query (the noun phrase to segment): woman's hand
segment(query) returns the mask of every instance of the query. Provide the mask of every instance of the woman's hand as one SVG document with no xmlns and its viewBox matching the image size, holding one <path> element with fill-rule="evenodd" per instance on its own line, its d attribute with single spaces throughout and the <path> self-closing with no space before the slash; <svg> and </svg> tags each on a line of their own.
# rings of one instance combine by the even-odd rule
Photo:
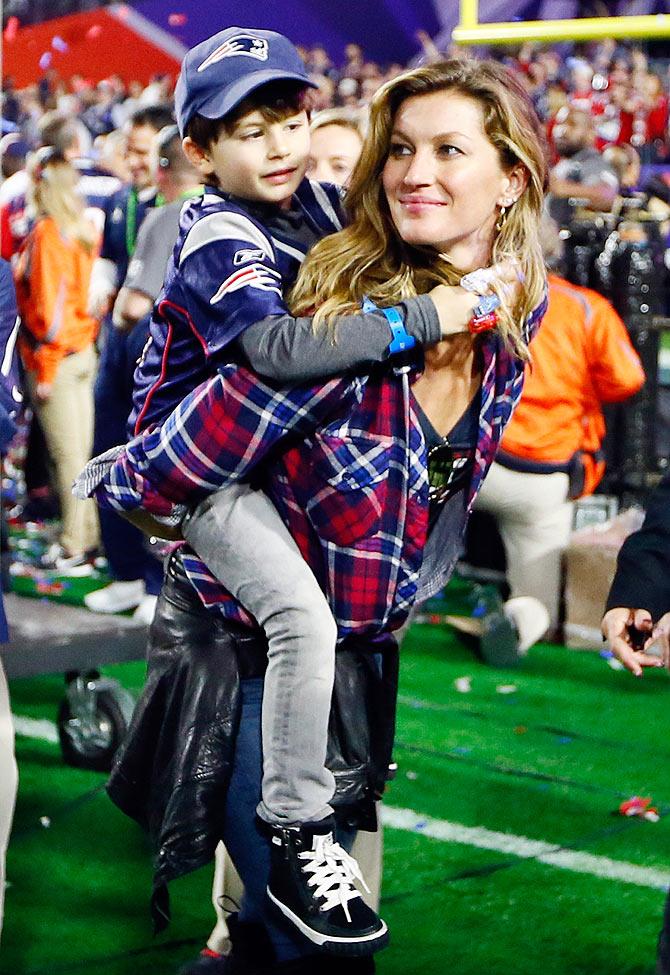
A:
<svg viewBox="0 0 670 975">
<path fill-rule="evenodd" d="M 513 307 L 521 296 L 524 278 L 518 262 L 512 259 L 507 259 L 494 264 L 488 268 L 473 272 L 473 276 L 479 277 L 477 291 L 467 290 L 459 285 L 455 286 L 438 285 L 429 294 L 436 307 L 440 321 L 443 337 L 469 331 L 469 322 L 481 296 L 496 293 L 504 297 L 505 301 Z"/>
</svg>

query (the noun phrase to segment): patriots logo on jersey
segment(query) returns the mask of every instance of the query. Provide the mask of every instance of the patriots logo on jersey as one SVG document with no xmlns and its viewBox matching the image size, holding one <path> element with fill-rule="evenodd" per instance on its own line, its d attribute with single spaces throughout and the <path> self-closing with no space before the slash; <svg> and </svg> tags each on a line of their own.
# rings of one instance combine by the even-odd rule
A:
<svg viewBox="0 0 670 975">
<path fill-rule="evenodd" d="M 282 292 L 280 287 L 281 277 L 280 273 L 259 263 L 255 263 L 234 272 L 226 278 L 214 295 L 210 300 L 210 304 L 214 304 L 222 299 L 225 295 L 246 287 L 251 287 L 259 290 L 272 291 L 281 296 Z"/>
<path fill-rule="evenodd" d="M 217 48 L 198 66 L 197 71 L 202 72 L 212 65 L 227 57 L 242 56 L 251 57 L 264 62 L 268 59 L 269 49 L 268 40 L 244 33 L 240 33 L 227 40 Z"/>
</svg>

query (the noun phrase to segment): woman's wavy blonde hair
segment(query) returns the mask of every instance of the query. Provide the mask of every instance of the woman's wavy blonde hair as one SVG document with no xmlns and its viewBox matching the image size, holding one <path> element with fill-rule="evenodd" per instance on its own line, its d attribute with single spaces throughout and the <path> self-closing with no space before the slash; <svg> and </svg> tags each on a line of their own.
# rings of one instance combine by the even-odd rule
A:
<svg viewBox="0 0 670 975">
<path fill-rule="evenodd" d="M 98 240 L 98 232 L 85 213 L 85 202 L 77 191 L 78 173 L 62 154 L 50 146 L 35 153 L 27 166 L 31 178 L 28 199 L 31 214 L 36 220 L 43 216 L 52 218 L 64 236 L 77 241 L 89 252 L 95 248 Z"/>
<path fill-rule="evenodd" d="M 499 331 L 519 355 L 528 358 L 520 327 L 528 314 L 539 304 L 544 290 L 545 270 L 539 238 L 539 226 L 547 177 L 546 145 L 542 127 L 526 91 L 512 73 L 494 61 L 450 60 L 409 71 L 390 81 L 377 92 L 371 106 L 368 134 L 344 202 L 351 221 L 345 229 L 320 241 L 312 249 L 301 270 L 289 300 L 294 314 L 307 314 L 316 309 L 313 325 L 332 324 L 335 315 L 356 311 L 365 295 L 381 306 L 389 306 L 409 297 L 427 292 L 437 284 L 456 285 L 464 272 L 439 256 L 434 248 L 407 244 L 397 235 L 380 178 L 388 155 L 394 120 L 400 105 L 409 98 L 441 91 L 455 92 L 476 101 L 481 106 L 485 131 L 506 171 L 521 162 L 528 172 L 528 185 L 508 212 L 493 245 L 491 263 L 510 257 L 519 261 L 526 280 L 522 296 L 512 310 L 503 301 L 499 314 Z"/>
</svg>

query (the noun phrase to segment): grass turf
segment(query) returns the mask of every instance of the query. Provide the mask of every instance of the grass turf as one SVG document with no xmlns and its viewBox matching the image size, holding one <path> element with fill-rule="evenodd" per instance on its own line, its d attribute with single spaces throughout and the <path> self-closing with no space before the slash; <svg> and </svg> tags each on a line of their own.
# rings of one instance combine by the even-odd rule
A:
<svg viewBox="0 0 670 975">
<path fill-rule="evenodd" d="M 403 645 L 397 747 L 398 775 L 387 791 L 386 803 L 440 819 L 521 835 L 645 866 L 670 868 L 669 816 L 655 824 L 616 815 L 619 802 L 633 794 L 651 795 L 662 813 L 670 812 L 670 783 L 668 779 L 667 674 L 649 672 L 642 681 L 613 670 L 599 656 L 542 645 L 535 647 L 518 670 L 500 671 L 485 666 L 446 628 L 415 625 Z M 378 957 L 381 975 L 460 973 L 464 975 L 636 975 L 651 974 L 664 897 L 662 892 L 573 872 L 487 850 L 435 840 L 420 833 L 386 829 L 383 915 L 391 928 L 392 946 Z M 17 739 L 21 785 L 9 855 L 5 927 L 0 970 L 15 975 L 49 975 L 94 971 L 103 975 L 170 973 L 200 948 L 212 924 L 209 869 L 172 885 L 173 922 L 167 934 L 153 940 L 146 911 L 151 869 L 143 835 L 112 806 L 102 790 L 105 776 L 64 767 L 56 745 L 33 739 Z M 44 677 L 11 682 L 12 710 L 22 716 L 53 719 L 63 686 L 60 678 Z M 104 668 L 135 691 L 142 685 L 142 663 Z M 464 675 L 471 678 L 470 693 L 458 693 L 453 682 Z M 500 685 L 514 685 L 513 693 L 499 693 Z"/>
</svg>

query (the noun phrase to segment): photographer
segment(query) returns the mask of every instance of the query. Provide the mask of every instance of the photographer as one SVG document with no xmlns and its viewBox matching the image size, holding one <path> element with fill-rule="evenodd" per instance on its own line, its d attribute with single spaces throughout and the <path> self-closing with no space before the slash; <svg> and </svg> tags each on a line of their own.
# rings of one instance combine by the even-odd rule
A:
<svg viewBox="0 0 670 975">
<path fill-rule="evenodd" d="M 646 667 L 668 667 L 670 663 L 670 474 L 666 474 L 650 498 L 642 527 L 627 538 L 619 553 L 617 569 L 606 604 L 606 612 L 602 621 L 602 631 L 610 650 L 634 676 L 641 677 Z M 670 975 L 670 895 L 666 901 L 663 924 L 658 943 L 657 975 Z"/>
</svg>

